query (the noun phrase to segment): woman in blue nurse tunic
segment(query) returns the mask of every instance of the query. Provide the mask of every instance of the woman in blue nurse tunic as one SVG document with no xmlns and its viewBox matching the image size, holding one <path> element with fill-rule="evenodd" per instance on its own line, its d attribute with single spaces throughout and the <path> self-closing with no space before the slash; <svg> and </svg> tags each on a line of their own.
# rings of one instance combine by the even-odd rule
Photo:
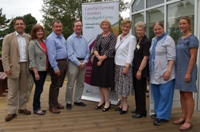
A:
<svg viewBox="0 0 200 132">
<path fill-rule="evenodd" d="M 172 105 L 174 91 L 175 77 L 175 69 L 174 64 L 176 57 L 175 43 L 173 39 L 168 35 L 164 32 L 164 27 L 162 23 L 160 22 L 156 22 L 153 27 L 153 29 L 155 36 L 152 40 L 152 44 L 150 50 L 150 57 L 149 61 L 150 65 L 150 81 L 153 95 L 155 104 L 154 106 L 154 110 L 155 114 L 151 115 L 151 117 L 156 120 L 154 120 L 153 124 L 158 126 L 163 124 L 164 121 L 170 120 Z"/>
</svg>

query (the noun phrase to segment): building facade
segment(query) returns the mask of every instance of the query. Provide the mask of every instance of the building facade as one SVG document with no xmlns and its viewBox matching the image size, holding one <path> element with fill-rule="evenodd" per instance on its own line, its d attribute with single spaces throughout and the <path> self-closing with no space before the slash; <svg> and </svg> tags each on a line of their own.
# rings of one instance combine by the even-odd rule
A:
<svg viewBox="0 0 200 132">
<path fill-rule="evenodd" d="M 135 29 L 134 25 L 139 21 L 144 21 L 147 25 L 147 35 L 151 40 L 154 36 L 153 31 L 153 25 L 156 21 L 160 21 L 164 23 L 166 33 L 170 35 L 175 41 L 176 43 L 181 34 L 181 33 L 179 29 L 179 19 L 184 16 L 189 16 L 191 19 L 193 23 L 191 24 L 193 25 L 192 30 L 193 34 L 197 36 L 200 41 L 200 0 L 132 0 L 130 4 L 130 17 L 132 21 L 132 34 L 135 35 Z M 195 94 L 194 93 L 195 103 L 196 101 L 195 109 L 199 111 L 200 111 L 200 90 L 199 88 L 200 78 L 198 78 L 197 85 L 199 93 Z M 200 56 L 199 57 L 200 51 L 200 49 L 198 52 L 198 56 L 197 63 L 199 68 L 198 73 L 200 73 L 200 60 L 199 62 Z M 176 101 L 179 99 L 178 92 L 175 92 L 175 96 L 174 97 Z"/>
</svg>

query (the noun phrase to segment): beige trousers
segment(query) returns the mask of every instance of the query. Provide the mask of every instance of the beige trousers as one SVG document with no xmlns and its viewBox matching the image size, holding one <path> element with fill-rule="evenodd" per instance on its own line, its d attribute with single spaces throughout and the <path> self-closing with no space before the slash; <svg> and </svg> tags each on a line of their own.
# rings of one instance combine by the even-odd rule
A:
<svg viewBox="0 0 200 132">
<path fill-rule="evenodd" d="M 8 78 L 8 99 L 7 103 L 8 107 L 8 114 L 13 114 L 17 112 L 17 109 L 26 109 L 27 98 L 28 84 L 28 80 L 27 67 L 27 63 L 20 63 L 20 73 L 19 78 L 14 79 L 12 78 Z"/>
</svg>

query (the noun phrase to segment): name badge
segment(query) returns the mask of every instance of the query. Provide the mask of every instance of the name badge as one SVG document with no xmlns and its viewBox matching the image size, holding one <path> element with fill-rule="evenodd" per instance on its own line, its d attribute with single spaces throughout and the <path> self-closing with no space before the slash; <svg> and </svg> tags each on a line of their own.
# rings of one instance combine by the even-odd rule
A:
<svg viewBox="0 0 200 132">
<path fill-rule="evenodd" d="M 138 43 L 136 46 L 137 49 L 140 49 L 140 45 Z"/>
</svg>

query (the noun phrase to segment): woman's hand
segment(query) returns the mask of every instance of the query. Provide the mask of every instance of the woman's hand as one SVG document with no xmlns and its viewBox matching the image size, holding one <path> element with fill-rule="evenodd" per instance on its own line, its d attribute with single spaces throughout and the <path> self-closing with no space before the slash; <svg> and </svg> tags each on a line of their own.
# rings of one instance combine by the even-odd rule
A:
<svg viewBox="0 0 200 132">
<path fill-rule="evenodd" d="M 35 80 L 39 80 L 40 78 L 39 74 L 37 73 L 35 73 Z"/>
<path fill-rule="evenodd" d="M 139 81 L 141 78 L 141 71 L 139 69 L 136 74 L 136 77 Z"/>
<path fill-rule="evenodd" d="M 101 66 L 102 62 L 103 61 L 98 61 L 97 64 L 97 66 Z"/>
<path fill-rule="evenodd" d="M 126 67 L 124 67 L 122 73 L 123 75 L 127 75 L 128 73 L 128 68 Z"/>
<path fill-rule="evenodd" d="M 163 76 L 163 78 L 165 81 L 169 80 L 171 73 L 170 71 L 166 71 Z"/>
<path fill-rule="evenodd" d="M 189 83 L 191 78 L 191 74 L 187 73 L 185 74 L 185 78 L 184 78 L 186 83 Z"/>
</svg>

